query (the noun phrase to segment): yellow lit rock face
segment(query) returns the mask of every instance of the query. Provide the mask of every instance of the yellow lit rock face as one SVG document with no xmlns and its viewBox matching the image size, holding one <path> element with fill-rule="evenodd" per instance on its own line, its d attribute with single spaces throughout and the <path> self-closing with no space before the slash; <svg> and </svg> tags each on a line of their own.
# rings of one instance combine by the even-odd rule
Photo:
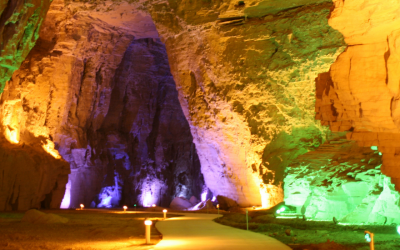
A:
<svg viewBox="0 0 400 250">
<path fill-rule="evenodd" d="M 400 111 L 398 103 L 399 97 L 399 73 L 400 59 L 398 51 L 399 25 L 399 16 L 400 4 L 395 1 L 369 1 L 334 1 L 335 7 L 329 19 L 329 24 L 343 34 L 346 42 L 349 46 L 338 58 L 331 68 L 329 74 L 321 74 L 317 80 L 317 100 L 316 105 L 317 119 L 321 119 L 323 124 L 329 124 L 332 131 L 353 131 L 347 134 L 347 138 L 357 141 L 361 147 L 378 146 L 380 151 L 383 155 L 382 173 L 392 177 L 393 182 L 399 183 L 399 162 L 397 158 L 397 152 L 400 147 L 398 140 L 400 136 Z"/>
<path fill-rule="evenodd" d="M 20 68 L 13 75 L 1 97 L 0 110 L 0 133 L 13 143 L 17 141 L 19 148 L 25 143 L 54 159 L 64 158 L 70 165 L 71 171 L 63 208 L 78 207 L 82 203 L 87 207 L 98 207 L 119 206 L 120 201 L 130 205 L 149 205 L 154 204 L 168 206 L 172 196 L 182 196 L 189 199 L 193 194 L 199 198 L 204 185 L 199 162 L 188 124 L 180 107 L 174 82 L 169 69 L 165 47 L 160 41 L 154 25 L 149 15 L 136 10 L 136 6 L 125 3 L 116 5 L 111 2 L 100 4 L 101 11 L 81 3 L 68 3 L 61 0 L 54 0 L 41 29 L 39 40 Z"/>
<path fill-rule="evenodd" d="M 73 169 L 83 165 L 80 183 L 85 183 L 83 176 L 100 177 L 110 170 L 113 159 L 103 155 L 93 148 L 91 142 L 101 138 L 91 132 L 110 128 L 104 125 L 112 122 L 118 114 L 107 115 L 110 100 L 113 89 L 113 77 L 118 67 L 123 64 L 123 55 L 134 38 L 157 38 L 157 33 L 151 23 L 142 17 L 135 18 L 136 10 L 149 11 L 156 25 L 158 33 L 166 45 L 171 72 L 175 81 L 181 107 L 190 127 L 206 185 L 214 195 L 221 195 L 237 201 L 241 206 L 258 205 L 269 207 L 283 201 L 283 177 L 286 166 L 298 156 L 316 148 L 324 141 L 328 129 L 314 120 L 315 85 L 313 80 L 319 73 L 327 71 L 343 48 L 342 36 L 328 25 L 327 17 L 333 4 L 324 0 L 306 1 L 256 1 L 240 4 L 236 1 L 215 3 L 203 0 L 172 2 L 161 2 L 143 1 L 136 3 L 122 2 L 80 3 L 76 1 L 66 2 L 54 1 L 46 19 L 36 51 L 30 54 L 19 70 L 14 75 L 2 97 L 2 111 L 1 131 L 10 142 L 25 142 L 46 150 L 56 157 L 55 147 L 50 142 L 55 142 L 62 155 L 67 155 Z M 111 145 L 119 145 L 120 138 L 129 136 L 108 134 L 103 138 Z M 80 189 L 95 193 L 101 184 L 84 186 L 79 184 Z M 108 160 L 101 163 L 94 161 L 93 154 Z M 132 121 L 122 118 L 123 129 L 129 129 L 127 123 Z M 91 167 L 104 164 L 104 168 L 94 171 Z M 116 110 L 130 102 L 116 103 Z M 158 147 L 157 154 L 169 151 Z M 154 136 L 154 145 L 161 145 L 158 139 Z M 146 163 L 163 166 L 159 161 Z M 141 102 L 132 102 L 132 106 L 140 106 Z M 143 59 L 153 58 L 145 53 Z M 139 136 L 131 139 L 144 140 Z M 90 204 L 91 197 L 84 201 Z M 147 124 L 142 130 L 150 129 Z M 142 25 L 135 25 L 139 19 Z M 114 160 L 124 161 L 122 157 Z"/>
<path fill-rule="evenodd" d="M 282 182 L 284 169 L 292 159 L 316 147 L 324 140 L 326 129 L 318 124 L 314 119 L 314 78 L 330 66 L 340 52 L 343 44 L 340 35 L 328 26 L 327 19 L 331 3 L 314 2 L 307 6 L 290 9 L 286 5 L 299 6 L 301 1 L 279 2 L 278 6 L 268 1 L 251 3 L 246 1 L 244 6 L 236 6 L 237 2 L 216 4 L 205 1 L 182 2 L 178 3 L 164 2 L 151 6 L 150 11 L 160 34 L 166 45 L 172 72 L 178 89 L 181 105 L 189 122 L 201 163 L 206 184 L 216 194 L 226 196 L 237 201 L 241 205 L 262 205 L 267 208 L 283 200 Z"/>
</svg>

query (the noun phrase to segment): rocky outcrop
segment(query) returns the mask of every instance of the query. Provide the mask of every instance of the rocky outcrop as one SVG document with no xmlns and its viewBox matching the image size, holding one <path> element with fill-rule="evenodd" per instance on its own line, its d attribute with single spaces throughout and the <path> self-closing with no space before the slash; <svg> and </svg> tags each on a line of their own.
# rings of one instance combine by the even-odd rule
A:
<svg viewBox="0 0 400 250">
<path fill-rule="evenodd" d="M 70 173 L 69 164 L 61 159 L 56 159 L 41 148 L 36 147 L 35 145 L 23 144 L 11 144 L 3 139 L 0 143 L 0 211 L 9 210 L 26 210 L 32 208 L 59 208 L 62 199 L 65 191 L 65 186 L 68 180 L 68 174 Z"/>
<path fill-rule="evenodd" d="M 332 66 L 329 73 L 320 75 L 317 80 L 317 87 L 316 118 L 321 120 L 323 124 L 329 125 L 332 131 L 351 131 L 346 138 L 357 141 L 359 145 L 367 147 L 378 146 L 383 155 L 382 173 L 390 177 L 396 185 L 396 189 L 400 190 L 400 180 L 398 154 L 400 147 L 400 133 L 398 100 L 399 96 L 399 74 L 397 69 L 400 64 L 398 53 L 399 22 L 397 14 L 400 7 L 399 3 L 370 1 L 351 1 L 335 0 L 335 6 L 329 20 L 330 25 L 342 33 L 349 47 L 338 58 Z"/>
<path fill-rule="evenodd" d="M 287 168 L 284 187 L 285 193 L 285 204 L 295 206 L 299 214 L 305 215 L 307 219 L 318 220 L 333 220 L 333 216 L 341 223 L 391 224 L 400 222 L 400 207 L 398 202 L 400 195 L 395 189 L 389 177 L 382 174 L 380 170 L 382 163 L 380 154 L 376 147 L 371 148 L 359 147 L 356 142 L 347 140 L 342 133 L 334 133 L 332 137 L 315 151 L 307 153 L 297 158 L 295 162 Z"/>
<path fill-rule="evenodd" d="M 19 68 L 22 62 L 34 46 L 38 36 L 41 24 L 49 8 L 51 0 L 33 0 L 29 1 L 19 0 L 4 0 L 0 2 L 0 93 L 2 92 L 6 82 L 9 80 L 15 70 Z"/>
<path fill-rule="evenodd" d="M 62 207 L 77 207 L 81 202 L 86 206 L 108 207 L 122 205 L 149 205 L 154 204 L 167 206 L 175 196 L 189 197 L 194 196 L 200 197 L 204 182 L 200 170 L 200 165 L 187 122 L 180 107 L 174 81 L 170 73 L 164 45 L 159 40 L 151 19 L 135 11 L 135 7 L 127 4 L 104 15 L 85 4 L 75 3 L 65 5 L 64 1 L 54 0 L 43 24 L 38 42 L 20 68 L 8 83 L 1 100 L 2 131 L 7 139 L 14 143 L 34 145 L 56 158 L 63 158 L 70 164 L 71 172 Z M 120 12 L 129 14 L 122 20 Z"/>
<path fill-rule="evenodd" d="M 237 201 L 241 206 L 258 205 L 268 207 L 283 201 L 282 181 L 285 167 L 298 156 L 316 148 L 324 141 L 327 130 L 314 120 L 314 77 L 329 68 L 343 48 L 342 36 L 328 25 L 327 19 L 332 4 L 325 1 L 306 1 L 257 1 L 250 3 L 245 1 L 239 5 L 237 1 L 220 3 L 197 1 L 186 2 L 182 1 L 174 2 L 166 1 L 151 4 L 148 8 L 154 20 L 161 37 L 165 42 L 173 75 L 178 89 L 180 103 L 191 127 L 206 184 L 215 195 L 221 195 Z"/>
<path fill-rule="evenodd" d="M 327 21 L 332 3 L 323 0 L 279 2 L 261 1 L 239 3 L 235 1 L 216 3 L 200 1 L 184 2 L 112 2 L 80 1 L 65 2 L 59 0 L 53 2 L 36 48 L 14 76 L 9 88 L 3 95 L 5 106 L 3 130 L 8 138 L 19 136 L 18 141 L 35 141 L 38 136 L 43 139 L 40 145 L 58 157 L 57 149 L 72 166 L 71 181 L 67 186 L 70 202 L 74 207 L 83 200 L 86 205 L 106 206 L 120 202 L 137 202 L 126 198 L 128 192 L 144 204 L 146 197 L 154 197 L 161 190 L 161 197 L 179 195 L 188 198 L 200 190 L 201 176 L 197 169 L 200 163 L 205 184 L 215 196 L 220 195 L 238 202 L 240 206 L 256 205 L 271 206 L 283 200 L 282 184 L 285 167 L 298 156 L 316 148 L 324 141 L 327 129 L 314 120 L 314 79 L 319 73 L 327 71 L 344 45 L 341 34 L 330 28 Z M 160 56 L 160 45 L 153 23 L 140 10 L 150 13 L 166 46 L 169 62 L 184 116 L 178 117 L 178 112 L 171 113 L 164 108 L 173 104 L 168 96 L 172 95 L 170 75 L 166 75 L 167 68 L 163 66 L 161 71 L 137 67 L 138 73 L 151 74 L 151 82 L 138 90 L 129 83 L 117 78 L 119 74 L 131 77 L 129 58 L 144 52 L 144 66 L 153 60 L 157 66 L 163 64 L 156 57 L 166 61 L 165 53 Z M 167 128 L 162 117 L 169 117 L 181 121 Z M 184 131 L 188 125 L 197 150 Z M 15 114 L 24 114 L 20 123 L 16 123 Z M 175 173 L 175 178 L 166 177 L 164 170 Z M 139 47 L 149 49 L 132 49 L 133 42 Z M 126 118 L 120 113 L 128 112 L 132 117 Z M 188 121 L 189 125 L 182 123 L 182 117 Z M 138 74 L 138 79 L 143 79 L 143 74 Z M 150 187 L 144 192 L 143 185 Z M 96 200 L 92 194 L 99 194 Z M 169 130 L 168 134 L 158 133 Z M 149 204 L 157 201 L 152 198 Z M 144 40 L 138 38 L 156 38 Z"/>
</svg>

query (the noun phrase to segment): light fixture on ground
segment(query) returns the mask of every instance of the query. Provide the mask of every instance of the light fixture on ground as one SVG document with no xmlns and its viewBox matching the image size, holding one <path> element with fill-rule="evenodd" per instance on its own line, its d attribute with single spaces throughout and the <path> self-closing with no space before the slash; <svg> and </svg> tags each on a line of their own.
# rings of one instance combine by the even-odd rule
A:
<svg viewBox="0 0 400 250">
<path fill-rule="evenodd" d="M 287 209 L 283 206 L 275 212 L 278 214 L 279 214 L 285 211 Z"/>
<path fill-rule="evenodd" d="M 166 215 L 167 211 L 165 208 L 163 211 L 164 217 L 164 221 L 166 219 Z"/>
<path fill-rule="evenodd" d="M 216 205 L 218 212 L 219 215 L 219 204 Z"/>
<path fill-rule="evenodd" d="M 127 206 L 123 206 L 124 211 L 125 213 L 128 207 Z"/>
<path fill-rule="evenodd" d="M 80 205 L 81 210 L 83 210 L 84 206 L 85 205 L 81 204 Z"/>
<path fill-rule="evenodd" d="M 368 231 L 365 231 L 365 238 L 366 242 L 368 242 L 370 246 L 370 250 L 374 250 L 374 234 Z"/>
<path fill-rule="evenodd" d="M 145 232 L 146 244 L 150 244 L 151 238 L 151 229 L 152 221 L 147 219 L 146 219 L 144 223 L 145 225 Z"/>
</svg>

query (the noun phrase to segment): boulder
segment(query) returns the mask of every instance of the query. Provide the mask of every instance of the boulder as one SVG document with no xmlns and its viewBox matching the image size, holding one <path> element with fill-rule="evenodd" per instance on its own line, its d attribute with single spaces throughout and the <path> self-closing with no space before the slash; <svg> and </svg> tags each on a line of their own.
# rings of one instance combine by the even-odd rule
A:
<svg viewBox="0 0 400 250">
<path fill-rule="evenodd" d="M 190 201 L 182 197 L 175 197 L 172 201 L 170 205 L 170 208 L 173 210 L 186 210 L 191 207 L 193 206 Z"/>
<path fill-rule="evenodd" d="M 192 205 L 194 206 L 199 203 L 199 200 L 194 196 L 192 196 L 189 200 Z"/>
<path fill-rule="evenodd" d="M 218 195 L 217 198 L 218 204 L 220 205 L 220 209 L 225 210 L 230 210 L 228 209 L 232 207 L 236 207 L 238 206 L 237 202 L 227 197 L 222 196 Z"/>
</svg>

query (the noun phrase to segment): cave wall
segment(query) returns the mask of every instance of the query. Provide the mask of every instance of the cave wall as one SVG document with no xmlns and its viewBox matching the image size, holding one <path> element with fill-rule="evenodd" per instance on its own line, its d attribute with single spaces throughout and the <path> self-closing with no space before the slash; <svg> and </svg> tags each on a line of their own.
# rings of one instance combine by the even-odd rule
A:
<svg viewBox="0 0 400 250">
<path fill-rule="evenodd" d="M 8 141 L 25 142 L 38 150 L 44 149 L 55 158 L 63 157 L 71 164 L 73 177 L 67 187 L 73 206 L 84 200 L 85 205 L 114 204 L 119 201 L 127 201 L 126 192 L 134 192 L 143 205 L 145 195 L 141 187 L 155 183 L 150 193 L 162 190 L 170 196 L 199 193 L 203 182 L 190 182 L 200 180 L 199 165 L 206 185 L 213 193 L 235 199 L 241 206 L 254 205 L 272 206 L 283 200 L 284 170 L 301 155 L 317 149 L 327 139 L 329 124 L 332 131 L 349 131 L 347 139 L 356 140 L 360 146 L 378 146 L 383 155 L 382 173 L 389 175 L 394 183 L 398 183 L 397 162 L 398 113 L 397 40 L 397 5 L 391 2 L 326 0 L 256 1 L 240 3 L 236 1 L 206 1 L 202 0 L 157 2 L 149 1 L 53 1 L 35 49 L 14 75 L 2 97 L 2 130 Z M 116 75 L 132 76 L 130 71 L 135 55 L 145 56 L 144 65 L 156 60 L 157 70 L 138 68 L 137 81 L 125 81 Z M 172 116 L 181 125 L 184 117 L 188 122 L 181 130 L 189 128 L 194 144 L 189 135 L 177 138 L 178 125 L 170 127 L 162 120 Z M 168 54 L 169 66 L 178 91 L 174 95 L 165 52 L 153 23 L 145 13 L 151 14 Z M 172 179 L 163 174 L 167 169 L 186 174 L 173 180 L 176 190 L 165 184 Z M 178 114 L 169 96 L 177 95 L 184 116 Z M 143 71 L 152 75 L 150 83 L 144 80 Z M 146 131 L 139 130 L 146 120 Z M 174 107 L 172 114 L 165 106 Z M 136 92 L 139 85 L 144 94 Z M 170 130 L 168 135 L 157 133 Z M 134 168 L 139 163 L 141 170 Z M 314 118 L 314 104 L 317 114 Z"/>
<path fill-rule="evenodd" d="M 56 149 L 72 166 L 71 176 L 77 176 L 75 184 L 71 181 L 67 186 L 70 203 L 82 189 L 92 194 L 101 192 L 94 205 L 101 204 L 99 197 L 110 199 L 111 192 L 122 199 L 124 190 L 118 191 L 122 184 L 127 182 L 117 170 L 126 171 L 126 161 L 144 162 L 150 175 L 160 175 L 152 170 L 153 161 L 168 167 L 167 160 L 158 160 L 159 150 L 148 150 L 151 161 L 139 160 L 129 150 L 137 146 L 161 143 L 162 139 L 147 131 L 150 139 L 144 143 L 145 134 L 131 138 L 125 136 L 128 129 L 126 122 L 137 122 L 133 119 L 120 118 L 113 124 L 108 124 L 108 105 L 102 105 L 112 101 L 112 95 L 122 95 L 126 90 L 114 88 L 115 73 L 124 62 L 124 56 L 133 39 L 158 37 L 157 31 L 166 47 L 170 69 L 175 82 L 180 105 L 189 127 L 198 156 L 198 164 L 194 152 L 194 145 L 185 144 L 190 153 L 183 162 L 194 162 L 189 167 L 200 164 L 205 183 L 214 195 L 220 195 L 233 199 L 243 206 L 253 205 L 272 206 L 283 200 L 283 180 L 285 167 L 298 156 L 316 148 L 325 140 L 327 129 L 314 120 L 315 86 L 313 80 L 319 73 L 327 71 L 344 47 L 342 35 L 331 28 L 327 20 L 332 5 L 330 1 L 296 1 L 278 2 L 264 1 L 246 2 L 240 5 L 235 1 L 213 1 L 164 1 L 163 2 L 135 1 L 54 1 L 37 45 L 38 52 L 32 54 L 12 81 L 19 90 L 10 92 L 5 98 L 20 100 L 28 115 L 20 124 L 14 124 L 13 115 L 5 115 L 4 131 L 9 134 L 19 131 L 20 140 L 33 140 L 27 131 L 35 131 L 34 136 L 43 136 L 47 149 Z M 126 97 L 127 103 L 115 103 L 115 108 L 136 114 L 128 105 L 136 102 Z M 85 204 L 92 203 L 94 197 L 85 192 L 77 200 L 83 200 Z M 150 13 L 157 27 L 156 31 L 152 22 L 142 16 L 144 12 Z M 201 184 L 188 183 L 195 191 Z M 186 174 L 199 176 L 196 171 L 187 170 Z M 99 136 L 107 128 L 113 128 L 108 134 Z M 95 171 L 88 167 L 95 164 L 101 166 Z M 37 82 L 47 82 L 39 89 Z M 163 96 L 158 92 L 151 92 L 155 96 Z M 100 182 L 100 176 L 110 176 Z M 162 111 L 151 108 L 162 116 Z M 178 146 L 174 146 L 171 152 L 176 152 Z M 105 139 L 112 141 L 106 146 Z M 136 170 L 132 170 L 131 181 Z M 138 114 L 144 109 L 137 108 Z"/>
<path fill-rule="evenodd" d="M 332 131 L 349 131 L 346 138 L 357 141 L 360 146 L 366 147 L 377 146 L 383 157 L 382 173 L 390 177 L 398 191 L 400 180 L 398 154 L 400 148 L 399 139 L 399 110 L 398 106 L 399 92 L 399 76 L 398 69 L 399 65 L 398 48 L 399 27 L 398 16 L 400 6 L 398 2 L 356 1 L 347 1 L 337 0 L 329 20 L 330 25 L 343 34 L 348 47 L 338 58 L 332 66 L 329 72 L 320 75 L 316 81 L 318 95 L 316 104 L 317 118 L 321 120 L 323 125 L 329 125 Z"/>
<path fill-rule="evenodd" d="M 381 173 L 382 157 L 377 148 L 359 147 L 355 141 L 347 140 L 344 132 L 335 132 L 330 135 L 327 141 L 315 150 L 300 156 L 286 169 L 284 182 L 285 198 L 285 204 L 296 207 L 298 213 L 304 215 L 308 219 L 313 220 L 332 221 L 334 217 L 341 223 L 360 224 L 384 224 L 389 225 L 400 222 L 400 207 L 398 203 L 400 196 L 391 182 L 391 178 Z"/>
<path fill-rule="evenodd" d="M 3 91 L 5 84 L 10 78 L 15 70 L 19 68 L 22 62 L 33 47 L 38 37 L 41 24 L 50 6 L 51 0 L 32 0 L 28 2 L 24 0 L 4 0 L 0 2 L 0 93 Z"/>
<path fill-rule="evenodd" d="M 315 87 L 314 78 L 329 68 L 345 45 L 341 34 L 330 27 L 327 19 L 333 4 L 329 1 L 244 1 L 244 5 L 238 5 L 238 1 L 202 1 L 167 1 L 145 5 L 151 14 L 162 39 L 166 44 L 171 70 L 177 85 L 180 102 L 191 129 L 198 152 L 202 170 L 207 185 L 214 194 L 225 196 L 235 200 L 242 206 L 257 205 L 268 207 L 283 201 L 283 179 L 285 167 L 298 156 L 316 148 L 325 140 L 327 128 L 320 125 L 314 118 Z"/>
<path fill-rule="evenodd" d="M 199 198 L 204 185 L 198 158 L 188 124 L 180 107 L 174 81 L 170 72 L 164 45 L 160 41 L 151 18 L 131 5 L 121 6 L 104 14 L 82 3 L 67 3 L 61 0 L 54 0 L 40 30 L 38 42 L 7 84 L 1 98 L 1 132 L 7 140 L 13 143 L 13 147 L 32 146 L 43 154 L 59 160 L 64 159 L 69 163 L 71 170 L 68 184 L 61 185 L 62 193 L 66 190 L 62 207 L 78 207 L 82 202 L 86 206 L 105 207 L 136 204 L 141 205 L 156 204 L 166 206 L 176 196 Z M 49 184 L 54 182 L 54 174 L 39 167 L 36 172 L 41 173 Z M 126 12 L 125 19 L 121 12 Z M 61 204 L 61 197 L 56 203 Z M 103 8 L 109 7 L 104 3 Z"/>
</svg>

